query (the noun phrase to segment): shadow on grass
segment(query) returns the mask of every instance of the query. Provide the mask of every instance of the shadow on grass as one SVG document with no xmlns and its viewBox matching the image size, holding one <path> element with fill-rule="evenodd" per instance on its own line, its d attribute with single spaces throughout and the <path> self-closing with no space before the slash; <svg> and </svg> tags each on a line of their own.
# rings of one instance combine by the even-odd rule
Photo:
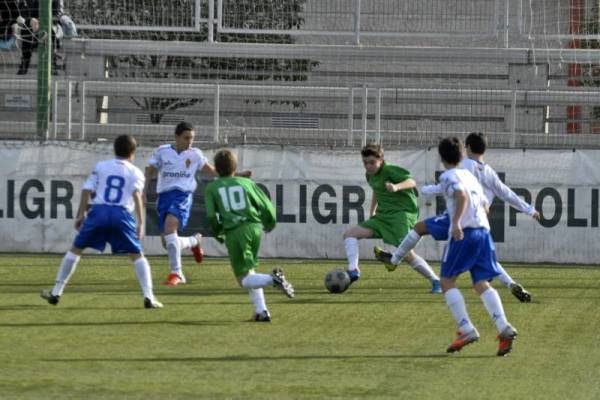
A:
<svg viewBox="0 0 600 400">
<path fill-rule="evenodd" d="M 228 325 L 239 324 L 241 321 L 187 321 L 116 321 L 94 322 L 60 322 L 38 323 L 26 323 L 4 324 L 0 324 L 0 328 L 18 328 L 41 327 L 51 328 L 54 327 L 83 327 L 88 326 L 92 327 L 111 326 L 123 326 L 127 325 L 132 326 L 164 325 L 193 326 L 224 326 Z"/>
<path fill-rule="evenodd" d="M 21 304 L 19 305 L 12 305 L 0 306 L 0 311 L 21 311 L 36 310 L 40 310 L 46 308 L 48 308 L 48 305 L 42 304 Z"/>
<path fill-rule="evenodd" d="M 443 353 L 438 353 L 434 354 L 400 354 L 378 355 L 294 355 L 268 356 L 257 356 L 239 355 L 216 357 L 166 357 L 128 358 L 71 358 L 43 359 L 40 361 L 49 362 L 123 362 L 127 363 L 132 362 L 240 362 L 253 362 L 276 361 L 289 360 L 293 361 L 336 360 L 383 360 L 406 359 L 453 359 L 458 360 L 498 358 L 496 355 L 465 355 L 455 356 Z"/>
</svg>

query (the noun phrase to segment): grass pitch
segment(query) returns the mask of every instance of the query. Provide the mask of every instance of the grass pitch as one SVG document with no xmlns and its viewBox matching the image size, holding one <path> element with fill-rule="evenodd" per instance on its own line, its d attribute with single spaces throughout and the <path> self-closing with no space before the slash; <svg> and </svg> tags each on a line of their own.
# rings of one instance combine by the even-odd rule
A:
<svg viewBox="0 0 600 400">
<path fill-rule="evenodd" d="M 273 289 L 266 289 L 266 300 L 274 320 L 271 324 L 248 322 L 254 310 L 245 291 L 238 287 L 225 259 L 208 259 L 198 267 L 190 257 L 184 260 L 189 285 L 168 289 L 159 284 L 167 274 L 167 257 L 150 257 L 157 296 L 166 306 L 159 310 L 144 310 L 133 268 L 125 257 L 84 256 L 58 307 L 50 306 L 38 297 L 41 289 L 51 287 L 61 257 L 56 255 L 27 255 L 1 254 L 0 261 L 0 399 L 230 399 L 365 399 L 600 399 L 600 268 L 508 266 L 507 271 L 535 295 L 532 304 L 520 304 L 506 289 L 498 287 L 509 319 L 520 331 L 512 354 L 504 358 L 496 357 L 495 329 L 466 277 L 459 280 L 471 315 L 483 338 L 457 354 L 448 355 L 444 352 L 456 329 L 442 296 L 429 294 L 429 285 L 406 265 L 391 274 L 374 262 L 362 263 L 363 278 L 341 296 L 328 294 L 323 287 L 324 273 L 342 262 L 316 261 L 264 260 L 259 270 L 265 272 L 280 264 L 296 288 L 296 299 L 290 300 Z"/>
</svg>

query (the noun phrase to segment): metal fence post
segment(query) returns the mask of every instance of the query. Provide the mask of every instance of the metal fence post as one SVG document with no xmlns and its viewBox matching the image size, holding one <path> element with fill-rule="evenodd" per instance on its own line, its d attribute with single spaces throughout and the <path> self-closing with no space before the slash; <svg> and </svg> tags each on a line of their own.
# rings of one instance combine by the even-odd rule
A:
<svg viewBox="0 0 600 400">
<path fill-rule="evenodd" d="M 86 94 L 86 82 L 82 80 L 81 85 L 81 102 L 80 100 L 81 105 L 80 126 L 80 140 L 84 140 L 85 138 L 85 130 L 86 112 L 85 108 L 86 100 L 85 102 Z"/>
<path fill-rule="evenodd" d="M 208 42 L 210 43 L 214 43 L 214 0 L 208 0 Z"/>
<path fill-rule="evenodd" d="M 381 108 L 382 94 L 382 90 L 381 88 L 377 88 L 377 92 L 376 101 L 375 108 L 376 106 L 375 115 L 376 143 L 381 144 Z"/>
<path fill-rule="evenodd" d="M 73 85 L 71 80 L 67 80 L 67 116 L 66 120 L 67 126 L 67 139 L 71 141 L 72 135 L 72 89 Z"/>
<path fill-rule="evenodd" d="M 511 114 L 512 118 L 511 125 L 511 134 L 510 138 L 509 145 L 510 148 L 514 148 L 516 145 L 516 127 L 517 111 L 516 113 L 517 105 L 516 107 L 517 99 L 517 93 L 516 89 L 513 89 L 513 94 L 511 104 Z"/>
<path fill-rule="evenodd" d="M 215 87 L 214 102 L 214 110 L 213 123 L 214 127 L 213 138 L 213 142 L 217 143 L 219 142 L 220 134 L 219 132 L 220 128 L 220 85 L 216 83 Z"/>
<path fill-rule="evenodd" d="M 347 114 L 348 121 L 348 125 L 347 144 L 349 146 L 353 146 L 353 136 L 354 114 L 353 87 L 349 87 L 348 90 Z"/>
<path fill-rule="evenodd" d="M 52 117 L 53 125 L 53 138 L 57 140 L 58 124 L 58 82 L 56 79 L 53 83 L 53 113 Z"/>
<path fill-rule="evenodd" d="M 356 45 L 360 45 L 360 30 L 361 8 L 361 0 L 355 0 L 354 27 L 354 40 Z"/>
<path fill-rule="evenodd" d="M 362 105 L 362 113 L 361 117 L 362 125 L 362 134 L 361 145 L 364 147 L 367 141 L 367 130 L 368 108 L 368 89 L 366 84 L 363 84 Z"/>
</svg>

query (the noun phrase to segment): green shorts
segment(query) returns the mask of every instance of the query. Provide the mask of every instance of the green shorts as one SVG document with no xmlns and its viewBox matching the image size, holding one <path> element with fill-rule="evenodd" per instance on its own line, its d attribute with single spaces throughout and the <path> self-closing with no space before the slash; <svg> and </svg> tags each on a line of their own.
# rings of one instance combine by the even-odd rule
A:
<svg viewBox="0 0 600 400">
<path fill-rule="evenodd" d="M 253 223 L 251 224 L 244 224 L 230 231 L 226 232 L 225 236 L 225 244 L 227 248 L 231 266 L 236 277 L 243 277 L 251 270 L 259 265 L 258 254 L 260 248 L 262 232 L 262 225 Z"/>
<path fill-rule="evenodd" d="M 418 217 L 417 213 L 396 212 L 391 214 L 377 214 L 371 218 L 360 223 L 359 226 L 372 230 L 374 233 L 373 238 L 379 238 L 383 239 L 384 243 L 395 246 L 398 246 L 403 239 L 414 226 L 416 224 Z"/>
</svg>

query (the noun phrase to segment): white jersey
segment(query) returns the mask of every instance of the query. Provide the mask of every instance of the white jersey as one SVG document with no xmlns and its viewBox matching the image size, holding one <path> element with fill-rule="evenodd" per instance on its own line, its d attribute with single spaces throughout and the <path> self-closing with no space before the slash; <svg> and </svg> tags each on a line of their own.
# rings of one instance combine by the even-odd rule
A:
<svg viewBox="0 0 600 400">
<path fill-rule="evenodd" d="M 154 152 L 149 160 L 149 164 L 158 169 L 157 193 L 160 193 L 172 190 L 178 190 L 186 192 L 194 192 L 197 186 L 195 177 L 196 171 L 202 169 L 207 162 L 207 158 L 203 155 L 202 151 L 196 148 L 191 148 L 178 153 L 172 145 L 166 144 L 158 147 Z"/>
<path fill-rule="evenodd" d="M 95 194 L 91 204 L 100 205 L 107 205 L 120 206 L 126 208 L 129 212 L 133 212 L 134 208 L 133 193 L 137 191 L 141 193 L 143 189 L 145 180 L 144 175 L 140 169 L 127 160 L 116 158 L 116 159 L 101 161 L 97 163 L 93 171 L 84 184 L 83 189 L 93 191 Z"/>
<path fill-rule="evenodd" d="M 502 182 L 495 171 L 488 165 L 482 162 L 468 158 L 464 158 L 461 164 L 461 167 L 470 171 L 478 180 L 482 186 L 490 205 L 493 201 L 495 196 L 497 196 L 518 210 L 531 216 L 535 213 L 535 208 L 525 202 L 518 196 L 507 186 Z"/>
<path fill-rule="evenodd" d="M 509 204 L 518 210 L 532 217 L 536 212 L 535 208 L 521 199 L 521 198 L 502 182 L 495 171 L 487 164 L 468 158 L 464 158 L 459 167 L 469 170 L 477 179 L 482 186 L 486 197 L 490 205 L 496 196 Z M 420 193 L 427 197 L 442 194 L 441 186 L 438 184 L 436 185 L 425 185 L 420 188 Z"/>
<path fill-rule="evenodd" d="M 456 212 L 455 192 L 462 191 L 467 195 L 467 202 L 465 210 L 460 221 L 461 228 L 483 228 L 490 229 L 486 208 L 489 204 L 482 187 L 474 175 L 465 169 L 457 168 L 452 168 L 444 172 L 440 177 L 440 184 L 446 203 L 448 212 L 451 222 Z"/>
</svg>

